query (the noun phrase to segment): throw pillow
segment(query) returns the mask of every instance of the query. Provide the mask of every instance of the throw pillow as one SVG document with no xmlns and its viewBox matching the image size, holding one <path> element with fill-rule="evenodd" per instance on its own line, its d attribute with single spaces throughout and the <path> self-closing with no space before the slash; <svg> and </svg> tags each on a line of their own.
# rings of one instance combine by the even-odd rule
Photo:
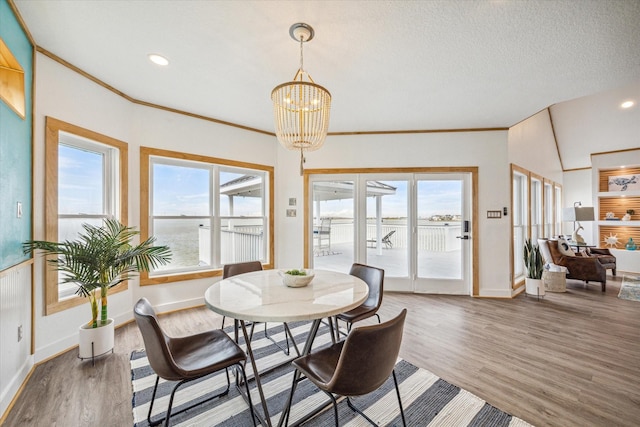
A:
<svg viewBox="0 0 640 427">
<path fill-rule="evenodd" d="M 565 239 L 562 238 L 558 240 L 558 248 L 562 255 L 567 256 L 575 256 L 574 252 L 571 248 L 568 243 Z"/>
</svg>

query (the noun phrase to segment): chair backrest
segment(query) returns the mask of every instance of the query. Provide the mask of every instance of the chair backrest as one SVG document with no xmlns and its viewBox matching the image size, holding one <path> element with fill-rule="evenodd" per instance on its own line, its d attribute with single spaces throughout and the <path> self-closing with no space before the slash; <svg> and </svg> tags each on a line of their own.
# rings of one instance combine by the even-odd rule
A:
<svg viewBox="0 0 640 427">
<path fill-rule="evenodd" d="M 250 261 L 246 262 L 231 264 L 225 264 L 223 267 L 223 279 L 248 272 L 259 271 L 264 270 L 260 261 Z"/>
<path fill-rule="evenodd" d="M 550 251 L 548 243 L 548 239 L 538 239 L 537 241 L 540 252 L 543 258 L 545 264 L 553 264 L 553 258 Z"/>
<path fill-rule="evenodd" d="M 346 339 L 333 376 L 328 385 L 327 389 L 344 396 L 355 396 L 369 393 L 380 387 L 391 375 L 398 357 L 403 335 L 403 328 L 407 311 L 405 307 L 398 316 L 384 323 L 356 328 L 351 331 Z"/>
<path fill-rule="evenodd" d="M 396 230 L 392 230 L 382 238 L 382 240 L 383 242 L 388 241 L 390 237 L 394 234 Z"/>
<path fill-rule="evenodd" d="M 354 263 L 352 266 L 349 274 L 359 278 L 368 284 L 369 292 L 367 299 L 362 305 L 370 307 L 380 307 L 382 303 L 384 278 L 384 270 L 374 267 L 358 263 Z"/>
<path fill-rule="evenodd" d="M 180 380 L 184 378 L 180 375 L 169 348 L 169 341 L 172 339 L 166 335 L 160 326 L 155 313 L 149 301 L 145 298 L 141 298 L 134 306 L 134 317 L 142 335 L 147 356 L 150 365 L 154 371 L 158 376 L 167 380 Z"/>
</svg>

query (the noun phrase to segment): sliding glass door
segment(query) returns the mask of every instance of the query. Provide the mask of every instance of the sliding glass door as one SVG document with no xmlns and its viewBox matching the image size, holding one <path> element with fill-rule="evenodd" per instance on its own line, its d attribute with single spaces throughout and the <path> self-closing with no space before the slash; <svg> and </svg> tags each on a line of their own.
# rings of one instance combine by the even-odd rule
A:
<svg viewBox="0 0 640 427">
<path fill-rule="evenodd" d="M 309 231 L 309 265 L 314 268 L 346 272 L 355 261 L 385 269 L 385 289 L 412 292 L 462 294 L 471 295 L 471 202 L 471 173 L 413 173 L 361 174 L 312 176 L 310 180 Z"/>
</svg>

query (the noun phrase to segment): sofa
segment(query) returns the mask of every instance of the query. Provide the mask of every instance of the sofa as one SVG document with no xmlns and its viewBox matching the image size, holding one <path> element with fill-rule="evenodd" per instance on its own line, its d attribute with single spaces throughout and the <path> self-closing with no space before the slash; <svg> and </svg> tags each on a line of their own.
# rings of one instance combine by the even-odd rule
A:
<svg viewBox="0 0 640 427">
<path fill-rule="evenodd" d="M 606 268 L 600 260 L 598 256 L 584 256 L 580 254 L 573 254 L 573 252 L 560 249 L 558 240 L 554 240 L 538 239 L 538 243 L 545 262 L 557 266 L 567 267 L 567 278 L 571 279 L 582 280 L 588 283 L 592 281 L 601 283 L 601 288 L 602 292 L 606 291 Z"/>
</svg>

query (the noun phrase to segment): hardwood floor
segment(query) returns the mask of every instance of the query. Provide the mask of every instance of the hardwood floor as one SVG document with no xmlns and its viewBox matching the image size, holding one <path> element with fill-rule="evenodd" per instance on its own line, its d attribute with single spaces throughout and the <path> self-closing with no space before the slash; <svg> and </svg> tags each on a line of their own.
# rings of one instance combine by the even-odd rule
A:
<svg viewBox="0 0 640 427">
<path fill-rule="evenodd" d="M 568 281 L 568 293 L 549 293 L 541 301 L 521 295 L 512 300 L 490 299 L 435 295 L 385 294 L 380 316 L 385 320 L 396 314 L 405 306 L 409 309 L 400 356 L 477 395 L 497 407 L 537 426 L 637 426 L 640 422 L 640 303 L 617 299 L 620 280 L 608 280 L 606 293 L 601 293 L 599 284 L 584 285 L 578 281 Z M 117 329 L 115 353 L 97 361 L 96 366 L 78 360 L 75 349 L 38 366 L 6 419 L 5 426 L 132 426 L 129 357 L 131 351 L 142 348 L 142 339 L 134 322 Z M 171 335 L 180 335 L 219 327 L 221 317 L 201 307 L 161 316 L 161 322 Z"/>
</svg>

